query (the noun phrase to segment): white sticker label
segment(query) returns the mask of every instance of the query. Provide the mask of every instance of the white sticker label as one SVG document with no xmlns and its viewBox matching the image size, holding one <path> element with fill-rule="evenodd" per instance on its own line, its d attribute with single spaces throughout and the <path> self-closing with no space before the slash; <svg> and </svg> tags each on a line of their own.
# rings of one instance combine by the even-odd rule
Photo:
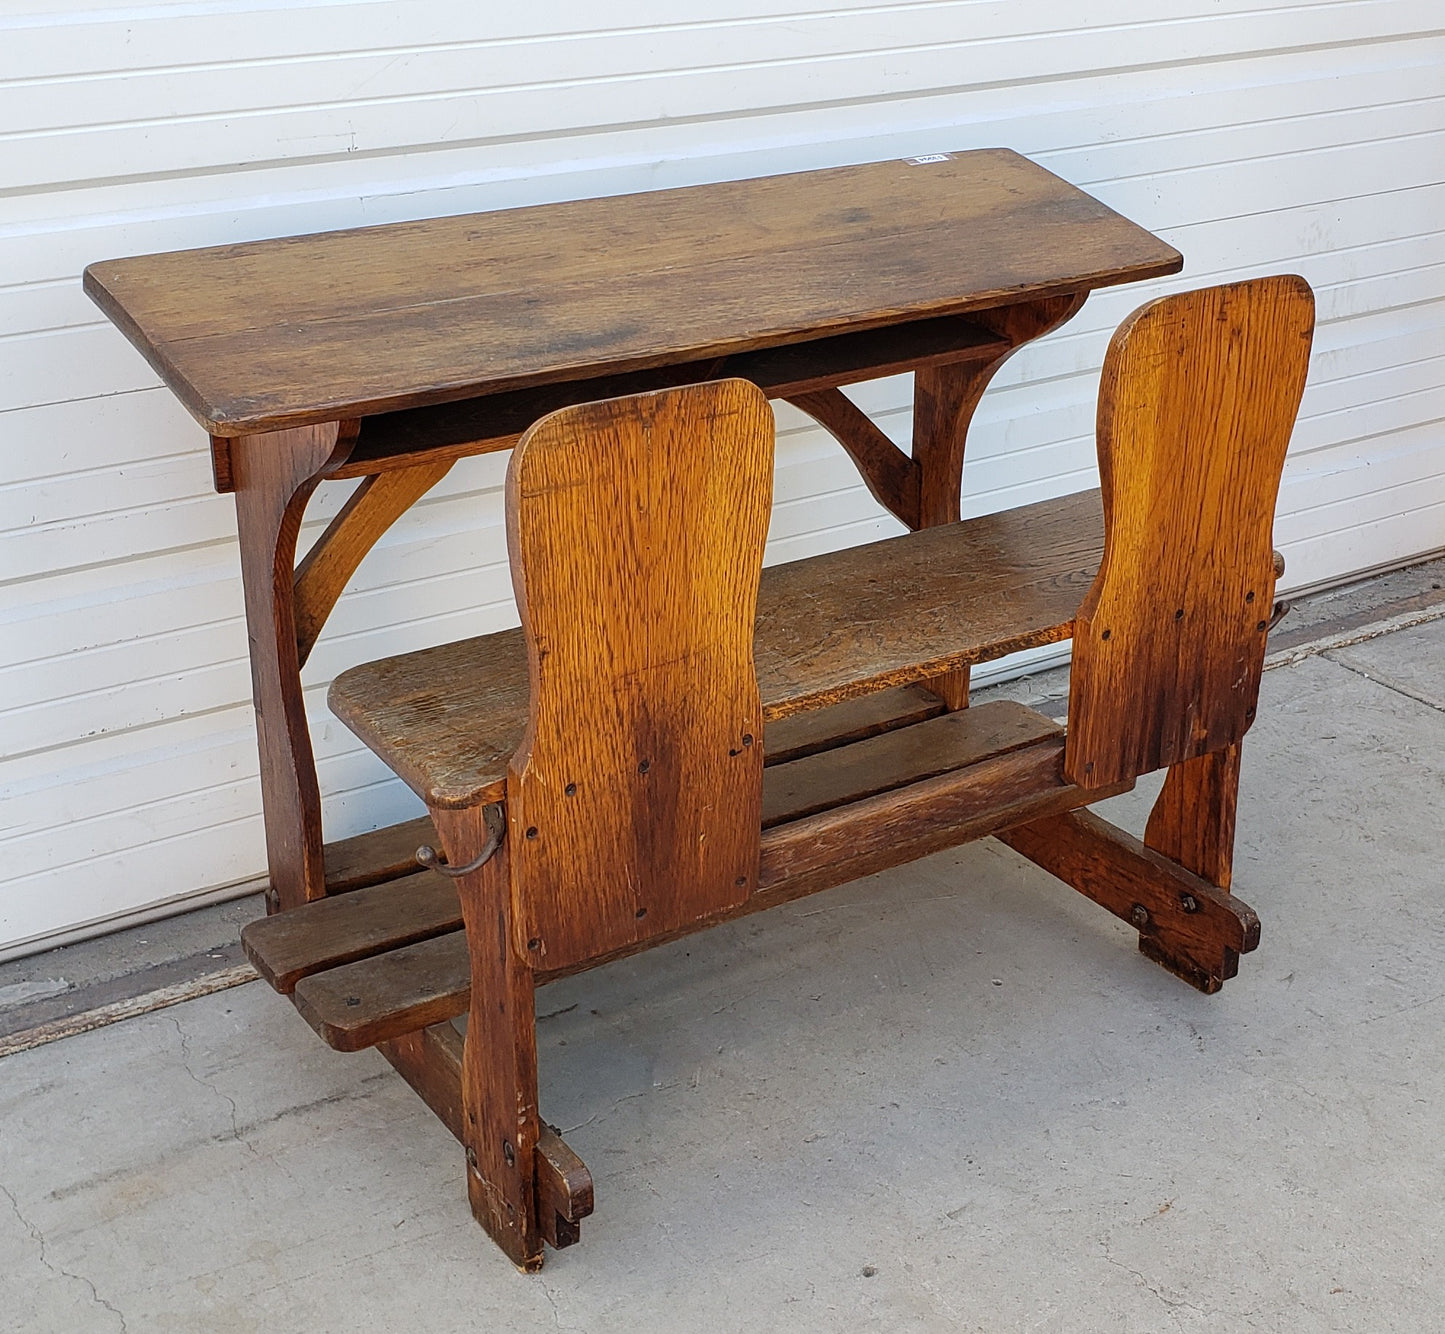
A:
<svg viewBox="0 0 1445 1334">
<path fill-rule="evenodd" d="M 951 160 L 953 155 L 949 153 L 936 153 L 905 158 L 904 162 L 911 165 L 927 165 Z"/>
</svg>

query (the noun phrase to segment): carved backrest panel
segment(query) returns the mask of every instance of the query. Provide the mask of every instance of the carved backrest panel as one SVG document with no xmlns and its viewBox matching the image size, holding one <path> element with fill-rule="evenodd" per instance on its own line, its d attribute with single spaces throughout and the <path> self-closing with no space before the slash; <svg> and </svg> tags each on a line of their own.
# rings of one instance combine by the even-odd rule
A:
<svg viewBox="0 0 1445 1334">
<path fill-rule="evenodd" d="M 540 421 L 525 435 L 514 453 L 507 479 L 508 534 L 514 584 L 529 650 L 531 691 L 529 730 L 508 771 L 508 806 L 517 946 L 537 967 L 560 968 L 681 927 L 743 902 L 756 886 L 761 821 L 762 715 L 753 661 L 756 602 L 771 503 L 774 424 L 763 392 L 745 381 L 729 380 L 567 408 Z"/>
<path fill-rule="evenodd" d="M 1074 638 L 1065 775 L 1083 787 L 1104 786 L 1236 743 L 1253 721 L 1273 596 L 1272 524 L 1281 471 L 1306 378 L 1313 327 L 1313 295 L 1302 278 L 1277 276 L 1165 297 L 1140 308 L 1114 334 L 1105 362 L 1099 400 L 1097 437 L 1107 542 L 1100 571 L 1078 614 Z"/>
</svg>

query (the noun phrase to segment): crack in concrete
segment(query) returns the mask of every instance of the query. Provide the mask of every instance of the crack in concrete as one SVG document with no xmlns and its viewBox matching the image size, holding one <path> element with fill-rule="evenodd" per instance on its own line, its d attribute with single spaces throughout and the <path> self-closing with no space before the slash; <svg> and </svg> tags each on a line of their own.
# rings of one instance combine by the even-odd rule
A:
<svg viewBox="0 0 1445 1334">
<path fill-rule="evenodd" d="M 128 1324 L 122 1312 L 100 1295 L 93 1281 L 81 1274 L 67 1270 L 52 1260 L 48 1254 L 48 1243 L 43 1231 L 22 1212 L 17 1197 L 1 1183 L 0 1194 L 4 1195 L 17 1219 L 37 1246 L 39 1260 L 46 1269 L 55 1275 L 83 1284 L 88 1291 L 91 1301 L 117 1318 L 122 1334 L 128 1334 Z"/>
<path fill-rule="evenodd" d="M 1366 681 L 1380 686 L 1439 712 L 1445 713 L 1445 703 L 1422 693 L 1418 693 L 1386 676 L 1372 674 L 1341 659 L 1332 652 L 1325 652 L 1320 655 L 1330 662 L 1358 676 Z"/>
<path fill-rule="evenodd" d="M 260 1156 L 256 1147 L 242 1132 L 239 1126 L 237 1106 L 234 1100 L 214 1084 L 200 1077 L 190 1065 L 189 1040 L 176 1015 L 167 1015 L 177 1031 L 180 1044 L 180 1055 L 182 1067 L 194 1082 L 225 1102 L 228 1108 L 231 1127 L 231 1138 L 242 1145 L 255 1157 Z"/>
</svg>

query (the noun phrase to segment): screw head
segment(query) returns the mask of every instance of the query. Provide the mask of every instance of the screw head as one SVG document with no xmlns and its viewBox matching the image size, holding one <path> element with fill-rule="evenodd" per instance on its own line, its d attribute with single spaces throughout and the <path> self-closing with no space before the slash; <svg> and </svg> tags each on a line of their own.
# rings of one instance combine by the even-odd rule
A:
<svg viewBox="0 0 1445 1334">
<path fill-rule="evenodd" d="M 506 1166 L 511 1167 L 515 1165 L 515 1151 L 513 1146 L 510 1141 L 503 1140 L 503 1155 Z"/>
<path fill-rule="evenodd" d="M 1149 924 L 1150 914 L 1144 905 L 1135 903 L 1131 909 L 1130 920 L 1135 927 L 1141 930 Z"/>
<path fill-rule="evenodd" d="M 1198 901 L 1192 894 L 1184 893 L 1181 898 L 1181 905 L 1186 913 L 1196 913 L 1201 909 Z"/>
</svg>

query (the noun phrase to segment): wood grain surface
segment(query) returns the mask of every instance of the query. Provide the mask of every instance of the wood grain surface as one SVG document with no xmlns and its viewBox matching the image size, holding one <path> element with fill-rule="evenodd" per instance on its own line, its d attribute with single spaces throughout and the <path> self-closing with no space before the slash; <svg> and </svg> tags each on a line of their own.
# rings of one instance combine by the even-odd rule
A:
<svg viewBox="0 0 1445 1334">
<path fill-rule="evenodd" d="M 507 523 L 513 580 L 528 655 L 530 707 L 526 731 L 510 764 L 505 793 L 514 873 L 515 947 L 535 968 L 566 965 L 720 912 L 746 899 L 756 884 L 763 759 L 763 718 L 753 660 L 753 627 L 773 490 L 773 416 L 764 394 L 749 382 L 730 380 L 570 408 L 544 419 L 525 435 L 512 458 L 507 481 Z"/>
<path fill-rule="evenodd" d="M 1070 636 L 1074 613 L 1097 568 L 1104 539 L 1098 493 L 1088 492 L 765 569 L 760 587 L 754 651 L 765 722 L 935 676 L 944 671 Z M 522 740 L 528 703 L 526 656 L 520 631 L 506 631 L 366 664 L 339 675 L 329 694 L 331 709 L 431 805 L 503 799 L 507 763 Z"/>
<path fill-rule="evenodd" d="M 1254 716 L 1274 587 L 1272 524 L 1281 471 L 1305 382 L 1314 320 L 1313 294 L 1301 277 L 1278 276 L 1169 296 L 1143 306 L 1117 330 L 1106 356 L 1098 406 L 1098 447 L 1107 535 L 1102 567 L 1079 612 L 1074 638 L 1066 774 L 1083 786 L 1107 785 L 1238 743 Z"/>
<path fill-rule="evenodd" d="M 1176 272 L 1183 262 L 1176 251 L 1071 185 L 1007 149 L 960 152 L 926 165 L 898 161 L 101 262 L 86 269 L 85 288 L 207 430 L 223 437 L 456 400 L 489 392 L 689 361 Z"/>
</svg>

